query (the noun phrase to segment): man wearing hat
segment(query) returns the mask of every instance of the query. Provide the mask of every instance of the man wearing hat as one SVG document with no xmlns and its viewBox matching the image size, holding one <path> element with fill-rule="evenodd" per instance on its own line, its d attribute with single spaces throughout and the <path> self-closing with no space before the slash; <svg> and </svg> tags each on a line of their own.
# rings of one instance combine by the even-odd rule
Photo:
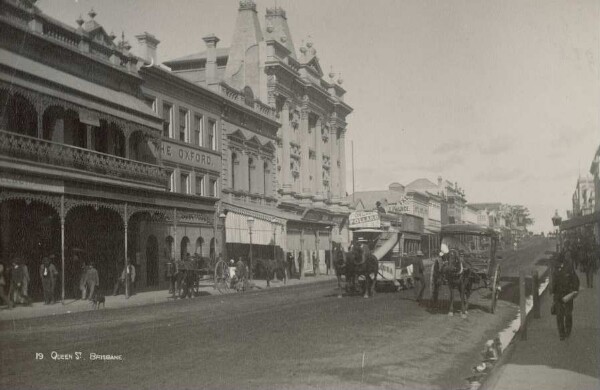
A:
<svg viewBox="0 0 600 390">
<path fill-rule="evenodd" d="M 55 303 L 55 288 L 58 272 L 51 260 L 54 258 L 54 254 L 50 257 L 44 257 L 40 266 L 39 272 L 42 282 L 44 297 L 44 304 L 46 305 Z"/>
<path fill-rule="evenodd" d="M 426 285 L 425 278 L 425 271 L 423 261 L 423 252 L 419 250 L 417 254 L 416 258 L 413 263 L 413 278 L 415 285 L 415 300 L 421 305 L 422 300 Z M 417 284 L 419 284 L 419 288 L 417 288 Z"/>
</svg>

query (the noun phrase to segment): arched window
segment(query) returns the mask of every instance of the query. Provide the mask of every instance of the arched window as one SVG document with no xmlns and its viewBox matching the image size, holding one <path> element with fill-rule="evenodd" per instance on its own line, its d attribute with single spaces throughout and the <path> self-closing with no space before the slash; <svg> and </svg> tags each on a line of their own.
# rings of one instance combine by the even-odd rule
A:
<svg viewBox="0 0 600 390">
<path fill-rule="evenodd" d="M 185 258 L 188 253 L 188 249 L 190 241 L 188 237 L 186 236 L 184 236 L 181 241 L 180 252 L 181 259 L 185 259 Z"/>
<path fill-rule="evenodd" d="M 165 254 L 164 254 L 167 259 L 172 259 L 173 255 L 173 245 L 174 241 L 173 237 L 169 236 L 167 236 L 165 240 L 165 246 L 166 246 L 165 250 Z"/>
<path fill-rule="evenodd" d="M 252 107 L 254 104 L 254 95 L 252 89 L 248 86 L 246 86 L 243 90 L 244 97 L 244 101 L 246 105 Z"/>
<path fill-rule="evenodd" d="M 202 237 L 199 237 L 196 241 L 196 245 L 195 254 L 199 255 L 197 256 L 202 256 L 202 247 L 204 243 L 204 241 Z"/>
<path fill-rule="evenodd" d="M 265 196 L 270 195 L 269 177 L 270 175 L 269 165 L 267 161 L 265 161 L 263 165 L 263 188 L 264 194 Z"/>
<path fill-rule="evenodd" d="M 215 238 L 211 238 L 210 243 L 210 257 L 214 262 L 215 258 Z"/>
<path fill-rule="evenodd" d="M 236 167 L 238 164 L 238 158 L 236 153 L 232 153 L 231 162 L 231 189 L 235 190 L 236 188 Z"/>
<path fill-rule="evenodd" d="M 5 90 L 0 90 L 0 129 L 32 137 L 37 137 L 37 113 L 33 105 L 24 97 L 18 94 L 9 93 Z"/>
<path fill-rule="evenodd" d="M 248 161 L 248 192 L 250 193 L 254 192 L 252 190 L 252 171 L 254 168 L 254 160 L 251 158 L 249 158 Z"/>
</svg>

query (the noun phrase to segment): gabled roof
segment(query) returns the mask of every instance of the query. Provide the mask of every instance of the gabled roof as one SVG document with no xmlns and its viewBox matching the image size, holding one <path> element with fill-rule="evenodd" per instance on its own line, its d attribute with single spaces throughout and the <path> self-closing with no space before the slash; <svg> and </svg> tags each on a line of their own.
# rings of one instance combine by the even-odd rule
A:
<svg viewBox="0 0 600 390">
<path fill-rule="evenodd" d="M 313 69 L 317 72 L 320 77 L 323 77 L 324 74 L 317 57 L 315 56 L 313 56 L 305 65 Z"/>
<path fill-rule="evenodd" d="M 426 178 L 420 178 L 413 181 L 406 186 L 406 188 L 411 188 L 409 189 L 416 188 L 425 189 L 436 188 L 439 186 Z"/>
</svg>

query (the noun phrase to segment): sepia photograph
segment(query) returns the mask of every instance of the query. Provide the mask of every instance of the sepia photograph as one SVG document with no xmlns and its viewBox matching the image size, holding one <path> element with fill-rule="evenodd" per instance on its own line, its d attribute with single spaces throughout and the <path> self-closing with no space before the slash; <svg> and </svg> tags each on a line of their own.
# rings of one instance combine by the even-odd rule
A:
<svg viewBox="0 0 600 390">
<path fill-rule="evenodd" d="M 596 0 L 0 0 L 0 389 L 37 389 L 410 390 L 600 390 L 600 286 L 596 276 L 600 267 L 600 2 Z"/>
</svg>

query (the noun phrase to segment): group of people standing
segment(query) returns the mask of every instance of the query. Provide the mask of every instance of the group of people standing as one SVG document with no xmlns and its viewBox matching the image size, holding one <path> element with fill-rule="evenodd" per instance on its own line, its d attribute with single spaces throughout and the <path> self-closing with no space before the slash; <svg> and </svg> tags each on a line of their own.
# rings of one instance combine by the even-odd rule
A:
<svg viewBox="0 0 600 390">
<path fill-rule="evenodd" d="M 557 325 L 560 339 L 564 340 L 570 336 L 573 326 L 573 315 L 574 301 L 579 292 L 580 282 L 576 270 L 585 274 L 587 288 L 593 288 L 593 280 L 600 263 L 600 246 L 596 241 L 591 230 L 566 231 L 562 250 L 557 254 L 552 272 L 552 289 L 553 299 L 552 314 L 556 316 Z"/>
<path fill-rule="evenodd" d="M 4 264 L 0 263 L 0 299 L 11 309 L 17 304 L 22 304 L 27 306 L 31 305 L 30 289 L 31 281 L 31 276 L 26 262 L 21 258 L 15 257 L 11 262 L 10 266 L 6 270 Z M 42 263 L 39 268 L 39 274 L 42 284 L 44 299 L 44 304 L 55 304 L 56 284 L 58 277 L 58 272 L 53 263 L 54 255 L 42 258 Z M 5 289 L 8 284 L 8 295 Z"/>
</svg>

